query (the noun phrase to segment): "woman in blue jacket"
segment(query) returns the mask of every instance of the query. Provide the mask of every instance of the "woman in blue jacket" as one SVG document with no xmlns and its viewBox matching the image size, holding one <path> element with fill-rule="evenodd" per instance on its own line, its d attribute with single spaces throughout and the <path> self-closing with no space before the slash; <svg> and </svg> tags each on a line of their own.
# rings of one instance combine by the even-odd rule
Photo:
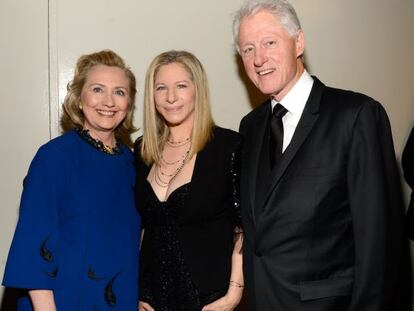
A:
<svg viewBox="0 0 414 311">
<path fill-rule="evenodd" d="M 138 310 L 138 291 L 137 284 L 140 219 L 135 209 L 133 188 L 135 177 L 132 154 L 128 146 L 131 142 L 129 135 L 135 130 L 132 123 L 136 90 L 134 75 L 119 56 L 110 50 L 83 56 L 78 60 L 73 80 L 68 86 L 68 92 L 64 102 L 64 113 L 62 119 L 63 135 L 50 141 L 39 149 L 31 164 L 24 182 L 19 219 L 9 254 L 3 282 L 5 286 L 26 289 L 27 295 L 19 300 L 19 310 L 65 311 L 84 310 Z"/>
</svg>

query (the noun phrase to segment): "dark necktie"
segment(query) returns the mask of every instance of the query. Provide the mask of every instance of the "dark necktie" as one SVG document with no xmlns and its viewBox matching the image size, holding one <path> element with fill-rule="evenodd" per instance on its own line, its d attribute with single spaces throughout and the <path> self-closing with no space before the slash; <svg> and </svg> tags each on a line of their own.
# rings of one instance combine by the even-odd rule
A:
<svg viewBox="0 0 414 311">
<path fill-rule="evenodd" d="M 277 103 L 273 109 L 270 124 L 270 135 L 269 146 L 270 164 L 272 170 L 275 165 L 282 157 L 283 139 L 284 132 L 282 118 L 289 111 L 285 107 L 278 103 Z"/>
</svg>

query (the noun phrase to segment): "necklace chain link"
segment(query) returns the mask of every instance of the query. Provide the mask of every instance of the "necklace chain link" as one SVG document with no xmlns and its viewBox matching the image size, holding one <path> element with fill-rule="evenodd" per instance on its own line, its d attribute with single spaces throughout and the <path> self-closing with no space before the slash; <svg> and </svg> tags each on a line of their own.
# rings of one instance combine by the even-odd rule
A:
<svg viewBox="0 0 414 311">
<path fill-rule="evenodd" d="M 171 147 L 175 148 L 176 147 L 180 147 L 185 145 L 189 143 L 190 143 L 191 139 L 191 137 L 189 137 L 185 139 L 180 141 L 175 141 L 168 139 L 167 140 L 167 144 Z"/>
<path fill-rule="evenodd" d="M 166 173 L 162 171 L 161 167 L 161 163 L 156 163 L 155 168 L 154 176 L 154 180 L 157 184 L 159 186 L 163 188 L 164 188 L 168 187 L 181 171 L 187 162 L 191 147 L 191 143 L 189 147 L 186 151 L 181 157 L 179 160 L 170 162 L 166 161 L 162 155 L 160 157 L 160 162 L 161 162 L 167 165 L 172 165 L 177 164 L 181 162 L 173 173 L 169 174 Z M 165 181 L 164 179 L 165 177 L 170 178 L 169 181 Z M 186 142 L 186 145 L 189 141 L 190 143 L 190 140 Z"/>
</svg>

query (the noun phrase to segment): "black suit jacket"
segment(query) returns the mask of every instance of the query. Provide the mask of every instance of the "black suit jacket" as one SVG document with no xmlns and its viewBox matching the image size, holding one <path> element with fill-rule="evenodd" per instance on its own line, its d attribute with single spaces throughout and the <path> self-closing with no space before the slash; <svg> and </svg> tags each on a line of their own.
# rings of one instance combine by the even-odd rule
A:
<svg viewBox="0 0 414 311">
<path fill-rule="evenodd" d="M 407 141 L 406 145 L 402 154 L 402 165 L 404 173 L 404 177 L 406 181 L 410 188 L 414 190 L 414 132 L 414 128 L 413 128 Z M 411 194 L 411 199 L 408 207 L 407 216 L 407 227 L 406 225 L 408 236 L 414 241 L 414 191 Z"/>
<path fill-rule="evenodd" d="M 263 153 L 267 121 L 270 110 L 270 101 L 251 112 L 241 120 L 240 132 L 244 138 L 244 147 L 242 153 L 241 198 L 243 221 L 245 233 L 244 252 L 244 272 L 249 310 L 267 311 L 280 310 L 286 311 L 313 310 L 317 311 L 364 310 L 392 310 L 391 305 L 395 281 L 394 273 L 398 268 L 396 262 L 400 257 L 402 238 L 402 198 L 389 122 L 383 107 L 372 99 L 362 94 L 327 87 L 314 77 L 314 85 L 294 135 L 277 168 L 268 174 L 268 178 L 257 187 L 258 166 Z M 256 193 L 261 193 L 261 198 L 256 198 Z"/>
</svg>

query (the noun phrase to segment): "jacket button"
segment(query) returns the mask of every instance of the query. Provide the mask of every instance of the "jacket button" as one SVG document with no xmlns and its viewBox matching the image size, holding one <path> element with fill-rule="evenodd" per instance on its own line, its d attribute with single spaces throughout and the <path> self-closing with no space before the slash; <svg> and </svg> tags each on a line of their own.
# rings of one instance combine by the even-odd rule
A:
<svg viewBox="0 0 414 311">
<path fill-rule="evenodd" d="M 262 257 L 263 255 L 261 252 L 256 250 L 255 253 L 256 256 L 258 257 Z"/>
</svg>

